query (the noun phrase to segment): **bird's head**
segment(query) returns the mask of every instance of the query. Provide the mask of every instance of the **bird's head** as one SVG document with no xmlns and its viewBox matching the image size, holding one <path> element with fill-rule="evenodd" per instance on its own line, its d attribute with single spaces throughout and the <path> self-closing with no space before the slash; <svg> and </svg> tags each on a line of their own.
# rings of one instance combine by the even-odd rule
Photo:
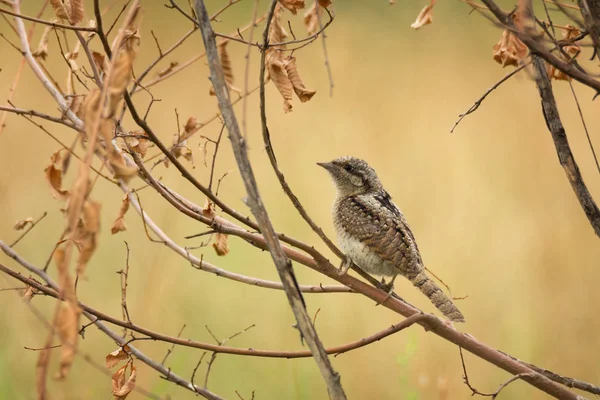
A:
<svg viewBox="0 0 600 400">
<path fill-rule="evenodd" d="M 339 197 L 345 197 L 353 195 L 360 194 L 382 190 L 382 186 L 376 174 L 375 170 L 364 161 L 355 157 L 348 156 L 344 156 L 325 163 L 318 163 L 316 164 L 324 168 L 329 172 L 338 191 Z"/>
</svg>

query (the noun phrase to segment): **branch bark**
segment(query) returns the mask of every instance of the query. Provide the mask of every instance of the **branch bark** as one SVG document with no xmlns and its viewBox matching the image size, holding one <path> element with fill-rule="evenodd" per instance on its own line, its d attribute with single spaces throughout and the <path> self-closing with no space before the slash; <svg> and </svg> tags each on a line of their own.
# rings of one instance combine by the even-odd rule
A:
<svg viewBox="0 0 600 400">
<path fill-rule="evenodd" d="M 552 136 L 560 163 L 564 169 L 568 179 L 582 207 L 596 234 L 600 237 L 600 211 L 593 199 L 584 181 L 578 166 L 571 151 L 564 127 L 560 118 L 552 88 L 543 60 L 538 55 L 532 55 L 535 72 L 535 79 L 539 92 L 541 100 L 543 114 L 548 128 Z"/>
<path fill-rule="evenodd" d="M 329 395 L 334 400 L 347 399 L 340 381 L 339 373 L 335 372 L 308 314 L 290 262 L 283 250 L 272 225 L 259 193 L 255 177 L 247 154 L 246 141 L 242 136 L 232 107 L 218 54 L 214 32 L 203 0 L 197 0 L 195 6 L 198 21 L 206 50 L 212 83 L 215 90 L 221 112 L 228 130 L 234 153 L 248 196 L 248 202 L 263 234 L 283 285 L 289 302 L 298 324 L 298 328 L 312 353 L 327 386 Z M 269 13 L 268 22 L 272 18 L 274 7 L 273 3 Z"/>
<path fill-rule="evenodd" d="M 489 9 L 498 21 L 518 37 L 529 49 L 532 55 L 537 55 L 559 70 L 581 83 L 593 89 L 600 94 L 600 82 L 592 77 L 592 75 L 577 68 L 571 63 L 563 61 L 548 51 L 540 40 L 526 32 L 517 28 L 511 16 L 500 9 L 500 7 L 492 0 L 481 0 Z"/>
</svg>

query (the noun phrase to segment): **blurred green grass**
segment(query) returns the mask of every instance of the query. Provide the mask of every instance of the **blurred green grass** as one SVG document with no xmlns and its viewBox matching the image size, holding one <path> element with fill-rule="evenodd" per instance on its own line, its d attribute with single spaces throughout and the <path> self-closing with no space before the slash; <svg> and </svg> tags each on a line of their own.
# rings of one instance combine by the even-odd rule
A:
<svg viewBox="0 0 600 400">
<path fill-rule="evenodd" d="M 410 222 L 427 266 L 447 282 L 456 296 L 469 296 L 458 304 L 469 322 L 461 328 L 493 347 L 559 373 L 598 384 L 600 368 L 591 355 L 599 348 L 597 312 L 600 250 L 596 238 L 565 177 L 543 119 L 535 86 L 524 73 L 511 80 L 487 98 L 481 108 L 462 122 L 453 135 L 448 132 L 456 119 L 490 86 L 509 71 L 494 64 L 490 52 L 501 33 L 478 15 L 468 16 L 468 7 L 445 1 L 436 6 L 434 23 L 416 32 L 408 27 L 424 4 L 365 4 L 358 1 L 336 4 L 336 20 L 328 31 L 327 43 L 335 85 L 333 98 L 328 96 L 328 83 L 320 41 L 294 54 L 306 85 L 319 91 L 309 103 L 294 102 L 294 112 L 283 115 L 281 97 L 271 84 L 267 89 L 269 128 L 282 171 L 312 217 L 332 236 L 330 213 L 334 190 L 327 176 L 314 163 L 350 153 L 370 161 Z M 251 287 L 197 271 L 165 247 L 147 240 L 140 220 L 132 210 L 127 215 L 128 231 L 112 237 L 109 227 L 116 216 L 123 193 L 100 178 L 92 197 L 102 203 L 102 231 L 99 248 L 77 290 L 81 300 L 114 316 L 120 315 L 119 269 L 124 268 L 125 240 L 131 245 L 128 303 L 133 322 L 175 336 L 185 322 L 184 337 L 211 342 L 205 324 L 222 339 L 252 324 L 257 326 L 229 343 L 233 346 L 272 349 L 300 349 L 297 331 L 283 292 Z M 457 348 L 416 327 L 369 346 L 332 359 L 350 398 L 467 399 L 471 393 L 464 384 Z M 49 195 L 43 172 L 58 144 L 22 118 L 11 116 L 0 140 L 0 220 L 0 239 L 10 241 L 18 235 L 10 228 L 15 221 L 47 211 L 49 216 L 16 247 L 18 253 L 42 266 L 64 227 L 60 204 Z M 209 389 L 227 398 L 235 398 L 236 389 L 247 399 L 255 389 L 257 399 L 326 399 L 326 391 L 313 360 L 264 359 L 219 355 L 210 375 Z M 13 292 L 1 292 L 0 398 L 33 399 L 37 353 L 22 348 L 42 346 L 47 331 Z M 306 295 L 310 314 L 320 310 L 316 325 L 326 347 L 359 339 L 398 321 L 400 317 L 360 297 L 346 294 Z M 183 124 L 190 115 L 204 121 L 218 110 L 209 94 L 208 69 L 201 60 L 181 74 L 151 89 L 157 99 L 148 121 L 168 144 L 176 130 L 175 107 Z M 257 94 L 248 99 L 248 144 L 263 197 L 277 229 L 313 244 L 331 256 L 295 211 L 277 184 L 261 142 Z M 154 29 L 164 50 L 190 28 L 179 15 L 157 3 L 145 2 L 141 52 L 134 68 L 138 74 L 158 53 L 149 31 Z M 571 145 L 593 195 L 600 196 L 600 182 L 567 83 L 557 82 L 554 86 Z M 49 382 L 52 399 L 101 399 L 110 395 L 110 380 L 78 357 L 66 382 Z M 209 247 L 203 250 L 205 259 L 231 271 L 278 280 L 268 253 L 256 251 L 239 239 L 230 238 L 231 254 L 219 259 Z M 144 209 L 181 245 L 199 244 L 182 238 L 205 229 L 167 206 L 154 192 L 141 191 Z M 217 174 L 230 171 L 221 188 L 223 199 L 240 211 L 250 214 L 242 200 L 245 194 L 227 141 L 218 157 Z M 19 107 L 38 109 L 57 115 L 55 104 L 27 68 L 13 102 Z M 495 390 L 509 375 L 466 354 L 471 381 L 482 391 Z M 161 395 L 190 399 L 195 396 L 159 378 L 155 372 L 139 363 L 138 385 Z M 79 349 L 100 363 L 116 345 L 90 326 Z M 0 92 L 6 96 L 21 56 L 1 41 Z M 243 1 L 224 14 L 216 29 L 228 33 L 247 23 L 253 3 Z M 202 352 L 177 347 L 167 364 L 188 380 Z M 201 205 L 205 200 L 171 168 L 154 171 L 169 186 Z M 594 94 L 576 84 L 593 142 L 598 142 L 599 118 L 590 100 Z M 542 393 L 518 381 L 503 391 L 504 398 L 546 399 Z M 401 296 L 430 313 L 434 308 L 407 281 L 396 286 Z M 229 46 L 238 87 L 243 85 L 245 45 Z M 181 62 L 203 50 L 197 34 L 161 66 L 174 59 Z M 47 65 L 64 87 L 65 68 L 53 40 Z M 188 143 L 195 155 L 194 176 L 208 181 L 197 136 Z M 140 341 L 139 348 L 160 361 L 169 345 Z M 332 283 L 315 272 L 295 266 L 301 283 Z M 70 144 L 74 133 L 43 122 L 55 136 Z M 32 303 L 50 317 L 54 303 L 38 296 Z M 252 52 L 251 88 L 258 78 L 258 53 Z M 135 97 L 137 106 L 144 111 L 150 99 L 143 91 Z M 200 133 L 215 138 L 220 125 L 214 122 Z M 288 15 L 298 36 L 303 34 L 301 18 Z M 37 5 L 25 4 L 24 13 L 35 15 Z M 2 276 L 0 287 L 13 287 L 16 283 Z M 15 40 L 8 25 L 2 24 L 0 31 Z M 15 263 L 3 255 L 0 262 L 15 267 Z M 224 3 L 213 1 L 208 4 L 214 11 Z M 42 30 L 38 28 L 31 43 L 36 44 Z"/>
</svg>

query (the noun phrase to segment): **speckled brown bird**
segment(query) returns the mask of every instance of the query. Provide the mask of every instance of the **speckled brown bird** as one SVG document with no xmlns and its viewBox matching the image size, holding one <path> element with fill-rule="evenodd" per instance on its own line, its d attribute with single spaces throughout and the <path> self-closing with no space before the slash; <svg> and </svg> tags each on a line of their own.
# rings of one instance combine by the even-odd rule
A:
<svg viewBox="0 0 600 400">
<path fill-rule="evenodd" d="M 337 189 L 337 195 L 333 207 L 333 219 L 340 246 L 347 258 L 344 270 L 347 270 L 352 261 L 365 272 L 382 276 L 391 277 L 390 294 L 393 287 L 394 278 L 399 274 L 407 278 L 451 321 L 465 322 L 463 315 L 438 286 L 426 275 L 422 259 L 414 237 L 403 214 L 392 201 L 390 195 L 386 192 L 376 174 L 375 170 L 364 161 L 354 157 L 341 157 L 330 162 L 318 164 L 329 172 Z"/>
</svg>

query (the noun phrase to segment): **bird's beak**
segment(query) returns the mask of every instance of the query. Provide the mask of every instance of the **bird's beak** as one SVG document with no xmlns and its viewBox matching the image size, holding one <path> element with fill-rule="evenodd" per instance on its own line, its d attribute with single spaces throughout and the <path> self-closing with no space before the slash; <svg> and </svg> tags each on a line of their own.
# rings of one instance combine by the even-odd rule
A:
<svg viewBox="0 0 600 400">
<path fill-rule="evenodd" d="M 323 163 L 319 162 L 316 164 L 324 168 L 329 171 L 332 171 L 335 167 L 335 165 L 333 163 L 329 162 Z"/>
</svg>

